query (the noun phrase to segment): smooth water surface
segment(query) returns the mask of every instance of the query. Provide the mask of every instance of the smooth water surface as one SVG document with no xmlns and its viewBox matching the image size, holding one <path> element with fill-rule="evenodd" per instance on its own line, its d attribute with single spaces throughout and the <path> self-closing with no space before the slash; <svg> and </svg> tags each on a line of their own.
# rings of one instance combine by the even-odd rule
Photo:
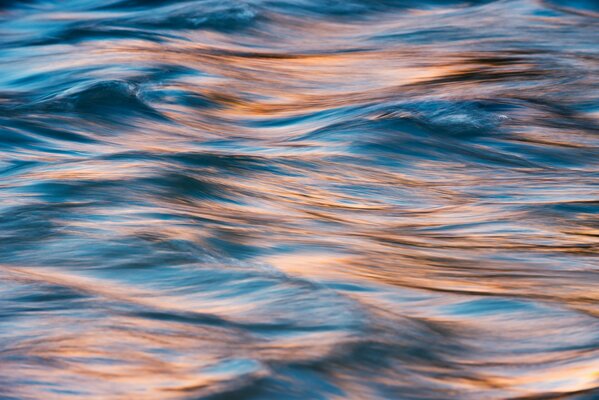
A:
<svg viewBox="0 0 599 400">
<path fill-rule="evenodd" d="M 144 0 L 0 1 L 0 399 L 300 399 L 599 399 L 599 5 L 596 1 L 532 0 L 244 0 L 158 1 Z"/>
</svg>

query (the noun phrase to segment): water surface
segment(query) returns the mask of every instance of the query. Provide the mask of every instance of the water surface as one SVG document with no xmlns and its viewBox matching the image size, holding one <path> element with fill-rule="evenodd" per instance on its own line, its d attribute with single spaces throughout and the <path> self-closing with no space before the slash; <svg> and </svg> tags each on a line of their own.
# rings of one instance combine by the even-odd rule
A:
<svg viewBox="0 0 599 400">
<path fill-rule="evenodd" d="M 335 0 L 158 1 L 142 0 L 0 1 L 0 398 L 7 399 L 591 399 L 599 397 L 599 7 L 595 1 L 529 0 L 461 1 Z"/>
</svg>

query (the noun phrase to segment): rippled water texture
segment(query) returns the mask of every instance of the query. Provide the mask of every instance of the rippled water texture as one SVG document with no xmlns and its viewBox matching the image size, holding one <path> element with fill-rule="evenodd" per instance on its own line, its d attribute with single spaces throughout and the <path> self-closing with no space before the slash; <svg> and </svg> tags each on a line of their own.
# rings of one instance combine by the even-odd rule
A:
<svg viewBox="0 0 599 400">
<path fill-rule="evenodd" d="M 116 0 L 0 1 L 0 399 L 9 399 L 469 399 L 598 399 L 599 377 L 599 5 L 596 1 L 530 0 L 469 1 L 465 0 L 217 0 L 187 1 Z"/>
</svg>

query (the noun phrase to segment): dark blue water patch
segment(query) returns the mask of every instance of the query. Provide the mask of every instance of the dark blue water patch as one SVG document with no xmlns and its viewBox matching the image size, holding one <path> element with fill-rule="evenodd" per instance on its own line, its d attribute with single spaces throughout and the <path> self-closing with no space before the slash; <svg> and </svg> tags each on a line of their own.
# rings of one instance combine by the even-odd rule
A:
<svg viewBox="0 0 599 400">
<path fill-rule="evenodd" d="M 535 160 L 507 151 L 505 141 L 510 135 L 502 126 L 510 112 L 518 108 L 510 103 L 478 101 L 466 102 L 430 102 L 387 106 L 374 110 L 367 111 L 365 116 L 357 117 L 320 128 L 294 139 L 294 141 L 325 145 L 332 144 L 353 150 L 353 154 L 365 156 L 403 156 L 412 159 L 449 160 L 528 167 L 537 166 Z M 377 162 L 383 160 L 377 157 Z"/>
<path fill-rule="evenodd" d="M 266 157 L 248 154 L 244 154 L 191 151 L 187 152 L 165 153 L 159 153 L 132 151 L 133 152 L 115 153 L 100 157 L 99 159 L 110 161 L 130 161 L 134 162 L 143 161 L 164 163 L 172 166 L 176 168 L 191 169 L 197 172 L 198 168 L 202 170 L 206 169 L 217 168 L 219 172 L 219 176 L 224 176 L 229 175 L 233 178 L 241 176 L 250 176 L 265 173 L 286 176 L 293 176 L 294 174 L 286 166 L 297 167 L 300 162 L 296 162 L 280 157 Z"/>
<path fill-rule="evenodd" d="M 109 189 L 120 186 L 114 182 L 102 181 L 85 181 L 81 180 L 75 181 L 57 181 L 41 181 L 35 182 L 19 190 L 22 193 L 26 193 L 29 195 L 35 195 L 47 202 L 58 204 L 75 200 L 79 201 L 96 200 L 103 198 L 107 200 L 113 199 L 114 193 L 109 195 Z M 101 191 L 105 194 L 99 198 L 93 195 L 97 191 Z"/>
<path fill-rule="evenodd" d="M 188 76 L 205 76 L 201 71 L 171 64 L 137 65 L 122 65 L 111 63 L 97 65 L 64 69 L 30 73 L 22 75 L 23 71 L 4 76 L 5 81 L 4 86 L 13 90 L 11 91 L 0 92 L 0 111 L 13 112 L 18 111 L 18 106 L 23 106 L 29 103 L 41 102 L 47 100 L 73 88 L 83 88 L 98 83 L 106 82 L 123 83 L 135 86 L 140 90 L 148 86 L 147 92 L 143 90 L 143 96 L 150 96 L 154 89 L 158 90 L 164 84 L 181 77 Z M 107 74 L 118 78 L 99 81 L 89 77 L 96 75 L 99 69 L 105 69 Z"/>
<path fill-rule="evenodd" d="M 0 167 L 0 177 L 6 178 L 20 174 L 43 164 L 42 162 L 29 160 L 24 160 L 15 158 L 11 160 L 6 160 L 4 166 Z"/>
<path fill-rule="evenodd" d="M 202 109 L 215 108 L 223 108 L 222 105 L 203 95 L 180 89 L 157 89 L 146 92 L 144 95 L 144 100 L 151 104 L 154 103 L 157 105 L 179 105 L 187 107 L 191 109 L 195 112 Z"/>
<path fill-rule="evenodd" d="M 119 271 L 119 276 L 124 279 L 128 272 L 138 274 L 142 271 L 152 271 L 142 275 L 148 277 L 154 276 L 156 268 L 162 268 L 208 261 L 211 249 L 191 241 L 174 240 L 166 235 L 158 228 L 151 229 L 142 225 L 129 235 L 119 235 L 109 229 L 94 228 L 104 220 L 96 217 L 101 203 L 53 214 L 51 212 L 39 213 L 34 219 L 22 214 L 14 217 L 2 217 L 11 220 L 10 224 L 2 224 L 16 234 L 22 234 L 20 241 L 8 236 L 0 238 L 0 244 L 6 249 L 0 256 L 0 263 L 19 265 L 26 263 L 40 264 L 30 255 L 33 250 L 45 252 L 42 265 L 93 271 Z M 19 223 L 22 228 L 14 229 L 12 223 Z M 38 218 L 46 218 L 52 222 L 45 223 Z"/>
<path fill-rule="evenodd" d="M 437 43 L 450 42 L 454 43 L 458 41 L 467 40 L 472 40 L 474 35 L 478 40 L 483 40 L 500 37 L 497 33 L 491 32 L 473 32 L 465 27 L 454 27 L 456 26 L 446 27 L 441 26 L 428 29 L 413 29 L 405 31 L 395 32 L 389 32 L 366 38 L 370 41 L 388 44 L 389 43 L 401 42 L 420 45 Z"/>
<path fill-rule="evenodd" d="M 547 168 L 556 168 L 558 167 L 571 168 L 587 164 L 596 158 L 599 147 L 595 148 L 591 147 L 588 148 L 564 145 L 557 143 L 541 143 L 515 135 L 502 141 L 495 142 L 493 146 L 500 151 L 525 159 L 539 166 L 544 166 Z"/>
<path fill-rule="evenodd" d="M 21 303 L 15 301 L 16 306 L 7 308 L 0 311 L 0 320 L 5 319 L 10 319 L 10 315 L 17 315 L 21 318 L 34 317 L 42 317 L 66 310 L 73 312 L 75 312 L 90 306 L 83 301 L 76 301 L 65 299 L 55 301 L 41 302 L 27 302 L 27 299 L 23 299 Z"/>
<path fill-rule="evenodd" d="M 103 3 L 105 4 L 96 5 L 95 10 L 106 10 L 110 9 L 114 10 L 123 9 L 140 9 L 142 10 L 155 7 L 160 7 L 174 4 L 181 3 L 189 2 L 189 0 L 110 0 Z"/>
<path fill-rule="evenodd" d="M 599 398 L 599 389 L 595 388 L 592 389 L 582 390 L 570 392 L 568 395 L 571 396 L 572 399 L 577 400 L 594 400 L 598 398 Z M 561 393 L 557 393 L 554 395 L 562 395 Z"/>
<path fill-rule="evenodd" d="M 192 167 L 215 167 L 221 170 L 227 170 L 235 172 L 271 172 L 278 173 L 283 172 L 277 166 L 277 161 L 269 158 L 244 154 L 222 154 L 191 152 L 181 152 L 166 156 L 166 157 L 178 163 Z"/>
<path fill-rule="evenodd" d="M 531 302 L 504 298 L 495 298 L 489 297 L 468 301 L 445 307 L 444 310 L 450 314 L 466 316 L 504 315 L 519 312 L 525 312 L 529 313 L 542 311 L 543 309 Z"/>
<path fill-rule="evenodd" d="M 190 171 L 170 171 L 154 177 L 148 178 L 143 178 L 139 181 L 141 185 L 164 199 L 173 200 L 190 200 L 195 199 L 214 200 L 237 203 L 241 201 L 228 187 L 210 180 L 200 174 L 194 173 Z"/>
<path fill-rule="evenodd" d="M 23 294 L 19 293 L 14 297 L 9 300 L 16 303 L 42 303 L 45 305 L 52 306 L 52 303 L 61 302 L 69 302 L 61 306 L 70 308 L 74 307 L 73 301 L 84 299 L 86 296 L 70 288 L 53 285 L 52 286 L 48 285 L 48 287 L 39 287 L 37 291 Z"/>
<path fill-rule="evenodd" d="M 92 204 L 66 202 L 54 204 L 41 203 L 37 201 L 32 201 L 27 205 L 4 208 L 0 214 L 0 245 L 4 249 L 0 256 L 0 262 L 12 262 L 27 256 L 28 250 L 39 247 L 52 238 L 65 238 L 69 233 L 62 230 L 70 219 L 74 219 L 78 216 L 84 217 L 86 209 Z"/>
<path fill-rule="evenodd" d="M 465 101 L 430 101 L 404 104 L 387 114 L 383 110 L 381 117 L 390 116 L 392 120 L 395 114 L 399 114 L 399 119 L 405 119 L 402 115 L 407 113 L 409 118 L 413 119 L 421 125 L 429 127 L 440 134 L 446 134 L 451 137 L 468 138 L 478 136 L 487 136 L 495 134 L 510 112 L 514 111 L 517 107 L 504 101 L 475 100 Z"/>
<path fill-rule="evenodd" d="M 3 118 L 6 124 L 10 125 L 9 121 L 19 112 L 19 107 L 21 107 L 29 101 L 28 97 L 23 93 L 15 91 L 8 91 L 4 92 L 0 92 L 0 118 Z"/>
<path fill-rule="evenodd" d="M 137 67 L 140 73 L 129 78 L 132 82 L 139 84 L 148 83 L 164 83 L 172 81 L 178 78 L 193 76 L 193 77 L 204 76 L 209 76 L 196 66 L 195 68 L 171 63 L 159 63 L 148 66 L 141 66 Z M 131 70 L 130 66 L 126 69 Z"/>
<path fill-rule="evenodd" d="M 305 13 L 313 15 L 321 15 L 330 17 L 349 18 L 359 18 L 372 13 L 388 12 L 413 9 L 429 9 L 447 7 L 470 7 L 482 5 L 494 1 L 492 0 L 430 0 L 426 1 L 406 0 L 320 0 L 285 1 L 277 0 L 267 0 L 264 4 L 268 7 L 277 10 L 299 14 Z"/>
<path fill-rule="evenodd" d="M 255 24 L 258 20 L 260 15 L 258 10 L 246 3 L 228 3 L 220 1 L 208 1 L 199 3 L 188 3 L 180 7 L 174 7 L 164 8 L 157 12 L 154 11 L 135 16 L 130 19 L 126 18 L 116 23 L 142 27 L 150 27 L 175 30 L 205 29 L 223 32 L 233 32 L 245 29 Z"/>
<path fill-rule="evenodd" d="M 229 202 L 239 202 L 240 200 L 230 188 L 214 181 L 198 172 L 166 170 L 158 174 L 136 177 L 129 177 L 121 179 L 89 180 L 60 180 L 38 181 L 19 189 L 19 193 L 26 193 L 30 196 L 35 196 L 49 203 L 58 203 L 72 201 L 97 201 L 115 204 L 126 202 L 132 204 L 142 204 L 150 200 L 174 202 L 179 201 L 204 200 L 215 200 Z"/>
<path fill-rule="evenodd" d="M 134 83 L 118 80 L 92 82 L 69 89 L 39 103 L 35 107 L 43 111 L 57 113 L 74 113 L 86 116 L 92 116 L 100 121 L 117 121 L 137 115 L 162 120 L 167 120 L 164 116 L 143 101 L 140 94 L 141 88 Z"/>
<path fill-rule="evenodd" d="M 551 7 L 555 7 L 563 11 L 578 13 L 599 17 L 599 2 L 595 0 L 543 0 L 543 3 Z"/>
<path fill-rule="evenodd" d="M 337 385 L 323 378 L 323 375 L 328 375 L 332 372 L 318 366 L 293 365 L 288 365 L 282 362 L 274 362 L 272 366 L 273 375 L 267 377 L 252 391 L 246 393 L 247 387 L 242 391 L 232 393 L 220 394 L 214 397 L 210 396 L 206 400 L 236 400 L 284 397 L 289 400 L 300 400 L 309 398 L 315 400 L 325 400 L 331 398 L 347 398 L 348 393 Z"/>
<path fill-rule="evenodd" d="M 178 36 L 156 32 L 150 32 L 139 29 L 127 27 L 113 27 L 96 24 L 88 24 L 86 25 L 77 25 L 70 27 L 60 28 L 46 34 L 42 37 L 30 39 L 25 39 L 26 43 L 15 42 L 12 45 L 16 44 L 34 46 L 45 46 L 57 44 L 74 44 L 86 41 L 95 40 L 105 40 L 132 39 L 145 40 L 159 43 L 169 39 L 178 39 Z"/>
<path fill-rule="evenodd" d="M 48 117 L 47 120 L 39 119 L 37 121 L 32 118 L 29 120 L 23 120 L 12 121 L 12 126 L 27 135 L 32 136 L 34 140 L 38 139 L 55 141 L 55 140 L 62 141 L 80 143 L 98 143 L 99 141 L 91 135 L 69 131 L 60 127 L 62 121 Z M 55 128 L 52 126 L 58 126 Z"/>
<path fill-rule="evenodd" d="M 134 311 L 130 314 L 137 318 L 181 323 L 193 325 L 201 325 L 219 327 L 232 327 L 233 325 L 228 321 L 213 315 L 195 312 L 176 312 L 172 310 L 164 311 L 149 310 L 143 310 Z"/>
<path fill-rule="evenodd" d="M 217 249 L 218 253 L 231 257 L 235 257 L 240 260 L 244 260 L 257 255 L 261 252 L 260 248 L 243 242 L 247 240 L 245 235 L 233 232 L 230 232 L 225 229 L 213 229 L 213 236 L 206 238 L 205 242 L 207 246 Z"/>
<path fill-rule="evenodd" d="M 416 137 L 436 136 L 468 140 L 477 137 L 487 137 L 496 135 L 503 122 L 508 119 L 507 115 L 518 107 L 507 102 L 494 102 L 482 100 L 471 101 L 430 101 L 398 104 L 392 105 L 384 104 L 358 108 L 351 107 L 323 112 L 321 116 L 338 115 L 341 122 L 336 122 L 326 127 L 317 129 L 295 140 L 308 140 L 330 135 L 330 131 L 345 127 L 349 128 L 366 125 L 379 129 L 390 129 L 408 133 Z M 319 118 L 321 114 L 304 117 Z M 360 108 L 362 115 L 356 115 Z"/>
<path fill-rule="evenodd" d="M 404 167 L 413 163 L 417 163 L 421 160 L 434 160 L 440 162 L 458 162 L 470 165 L 481 165 L 491 167 L 504 166 L 502 167 L 540 168 L 541 166 L 525 157 L 522 157 L 502 151 L 498 148 L 480 147 L 453 141 L 445 142 L 439 139 L 429 140 L 415 140 L 397 135 L 388 137 L 383 140 L 369 140 L 352 145 L 352 149 L 358 154 L 370 155 L 378 163 L 392 160 L 403 161 Z"/>
<path fill-rule="evenodd" d="M 0 10 L 7 10 L 17 8 L 26 7 L 32 4 L 36 3 L 36 0 L 0 0 Z"/>
<path fill-rule="evenodd" d="M 22 147 L 26 147 L 41 143 L 41 140 L 32 136 L 26 132 L 20 131 L 13 128 L 0 128 L 0 148 L 9 149 Z"/>
<path fill-rule="evenodd" d="M 544 205 L 545 207 L 550 208 L 556 211 L 565 215 L 571 215 L 580 213 L 583 214 L 593 214 L 599 215 L 599 201 L 588 201 L 584 202 L 561 202 L 549 204 Z"/>
<path fill-rule="evenodd" d="M 111 19 L 99 20 L 93 29 L 104 28 L 114 33 L 120 30 L 129 30 L 147 35 L 158 41 L 171 35 L 155 31 L 160 30 L 176 31 L 181 30 L 210 30 L 228 33 L 232 33 L 236 31 L 242 31 L 253 26 L 258 22 L 265 19 L 260 9 L 250 2 L 203 0 L 205 1 L 180 1 L 150 2 L 151 4 L 141 1 L 131 1 L 115 2 L 96 8 L 100 10 L 113 10 L 126 12 Z"/>
</svg>

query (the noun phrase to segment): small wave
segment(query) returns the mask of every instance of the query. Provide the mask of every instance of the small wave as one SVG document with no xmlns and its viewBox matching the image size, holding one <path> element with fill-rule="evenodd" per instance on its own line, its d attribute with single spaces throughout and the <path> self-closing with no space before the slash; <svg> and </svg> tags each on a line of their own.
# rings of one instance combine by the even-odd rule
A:
<svg viewBox="0 0 599 400">
<path fill-rule="evenodd" d="M 101 81 L 81 85 L 67 90 L 39 103 L 36 107 L 54 112 L 70 112 L 93 116 L 98 119 L 115 120 L 133 115 L 140 115 L 163 119 L 165 118 L 142 100 L 139 85 L 123 81 Z"/>
</svg>

